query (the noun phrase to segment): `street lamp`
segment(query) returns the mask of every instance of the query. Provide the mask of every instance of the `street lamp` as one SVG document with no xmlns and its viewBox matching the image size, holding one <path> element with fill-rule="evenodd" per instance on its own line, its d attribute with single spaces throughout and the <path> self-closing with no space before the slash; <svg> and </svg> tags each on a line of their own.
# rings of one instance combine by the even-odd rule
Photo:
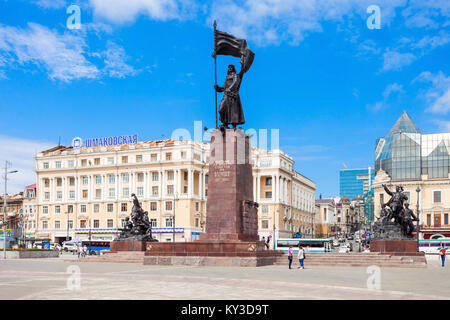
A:
<svg viewBox="0 0 450 320">
<path fill-rule="evenodd" d="M 17 173 L 18 171 L 16 170 L 8 171 L 8 167 L 12 165 L 11 164 L 9 161 L 5 161 L 5 172 L 4 177 L 5 183 L 4 202 L 4 206 L 3 229 L 4 244 L 3 247 L 4 255 L 4 259 L 6 259 L 6 230 L 7 226 L 6 221 L 6 217 L 7 197 L 7 177 L 8 173 L 12 174 L 13 173 Z"/>
</svg>

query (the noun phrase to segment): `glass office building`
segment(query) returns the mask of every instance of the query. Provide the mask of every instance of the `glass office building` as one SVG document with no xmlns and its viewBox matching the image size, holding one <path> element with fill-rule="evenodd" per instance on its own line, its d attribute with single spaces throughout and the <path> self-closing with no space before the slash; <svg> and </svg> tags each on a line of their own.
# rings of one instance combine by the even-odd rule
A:
<svg viewBox="0 0 450 320">
<path fill-rule="evenodd" d="M 369 167 L 370 168 L 356 169 L 344 169 L 340 170 L 340 197 L 347 196 L 351 200 L 359 195 L 363 195 L 368 192 L 372 189 L 372 182 L 374 178 L 374 173 L 373 169 Z"/>
<path fill-rule="evenodd" d="M 428 175 L 428 179 L 448 178 L 450 162 L 450 133 L 430 134 L 423 134 L 405 111 L 399 118 L 386 137 L 378 139 L 376 143 L 375 158 L 375 171 L 383 170 L 390 176 L 392 180 L 420 180 L 422 175 Z"/>
</svg>

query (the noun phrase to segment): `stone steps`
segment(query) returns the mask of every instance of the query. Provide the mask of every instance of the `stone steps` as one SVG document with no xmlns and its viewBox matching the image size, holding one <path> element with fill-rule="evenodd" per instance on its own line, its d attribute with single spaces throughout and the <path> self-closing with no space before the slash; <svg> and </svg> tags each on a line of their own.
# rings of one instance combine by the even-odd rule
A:
<svg viewBox="0 0 450 320">
<path fill-rule="evenodd" d="M 122 252 L 106 252 L 100 256 L 89 256 L 83 259 L 78 260 L 81 262 L 110 262 L 135 263 L 139 263 L 143 264 L 144 260 L 144 256 L 145 252 L 141 251 L 124 251 Z"/>
</svg>

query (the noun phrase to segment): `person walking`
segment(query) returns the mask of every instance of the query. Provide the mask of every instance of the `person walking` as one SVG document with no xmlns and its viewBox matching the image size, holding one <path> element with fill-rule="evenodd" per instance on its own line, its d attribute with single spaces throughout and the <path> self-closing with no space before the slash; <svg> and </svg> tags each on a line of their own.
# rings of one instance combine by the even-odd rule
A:
<svg viewBox="0 0 450 320">
<path fill-rule="evenodd" d="M 292 248 L 294 247 L 290 246 L 288 252 L 289 268 L 289 269 L 293 269 L 291 267 L 293 259 L 293 250 Z"/>
<path fill-rule="evenodd" d="M 305 251 L 302 246 L 299 246 L 298 255 L 298 259 L 300 264 L 299 268 L 301 269 L 305 269 L 304 268 Z"/>
<path fill-rule="evenodd" d="M 83 248 L 83 257 L 87 257 L 86 256 L 88 252 L 86 244 Z"/>
<path fill-rule="evenodd" d="M 446 249 L 442 244 L 441 247 L 441 248 L 439 252 L 442 263 L 442 267 L 446 266 L 445 265 Z"/>
<path fill-rule="evenodd" d="M 78 258 L 80 258 L 82 252 L 80 251 L 82 251 L 80 246 L 77 246 L 77 250 L 76 248 Z"/>
</svg>

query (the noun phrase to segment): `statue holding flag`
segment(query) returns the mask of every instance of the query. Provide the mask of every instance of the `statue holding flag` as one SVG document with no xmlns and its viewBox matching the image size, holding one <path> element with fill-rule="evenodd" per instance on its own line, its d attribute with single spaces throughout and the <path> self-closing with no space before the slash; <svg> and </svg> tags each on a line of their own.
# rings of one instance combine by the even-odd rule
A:
<svg viewBox="0 0 450 320">
<path fill-rule="evenodd" d="M 239 93 L 239 91 L 243 76 L 249 69 L 253 62 L 255 54 L 249 49 L 245 39 L 239 39 L 227 33 L 216 30 L 216 22 L 214 22 L 214 51 L 212 55 L 216 61 L 217 55 L 230 55 L 236 57 L 240 57 L 241 69 L 238 74 L 234 65 L 230 64 L 228 68 L 227 76 L 223 87 L 217 86 L 217 69 L 216 72 L 216 83 L 214 87 L 216 91 L 216 127 L 217 125 L 217 92 L 225 92 L 219 107 L 220 120 L 226 128 L 231 124 L 235 129 L 237 125 L 245 124 L 245 120 Z"/>
</svg>

